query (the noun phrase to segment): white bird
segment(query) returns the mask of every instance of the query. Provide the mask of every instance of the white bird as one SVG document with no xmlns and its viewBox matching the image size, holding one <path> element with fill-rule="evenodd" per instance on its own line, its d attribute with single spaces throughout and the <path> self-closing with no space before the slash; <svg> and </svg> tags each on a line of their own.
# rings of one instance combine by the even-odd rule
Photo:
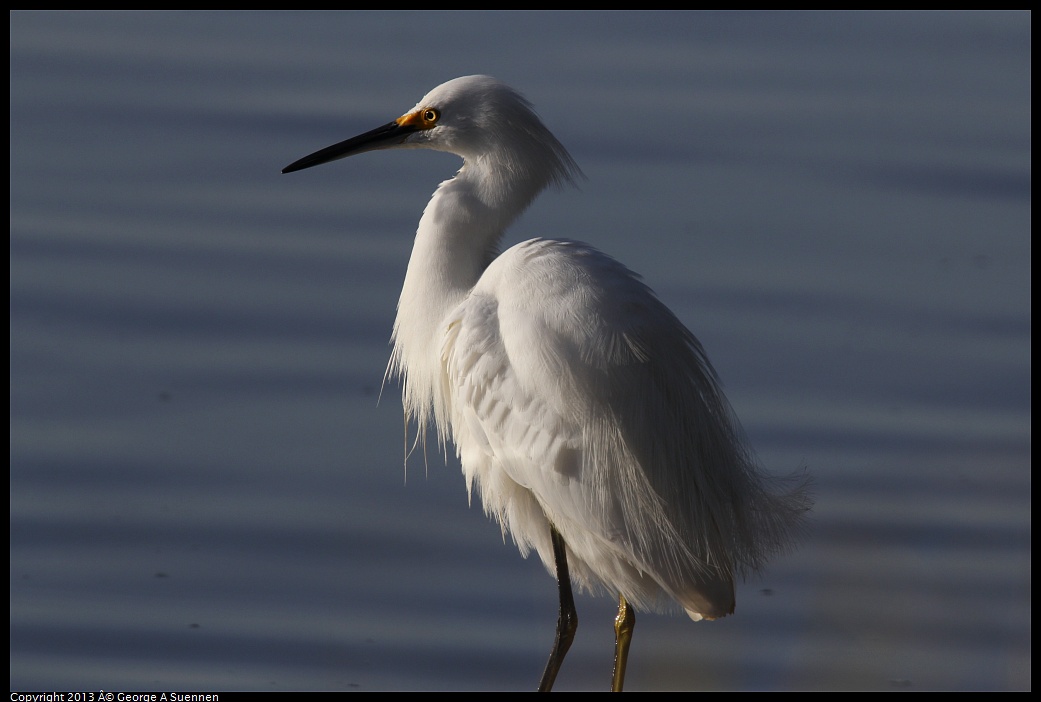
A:
<svg viewBox="0 0 1041 702">
<path fill-rule="evenodd" d="M 784 486 L 764 474 L 742 439 L 740 429 L 700 343 L 635 274 L 607 255 L 573 240 L 535 238 L 497 253 L 504 231 L 546 186 L 574 181 L 581 171 L 520 94 L 489 76 L 467 76 L 437 86 L 405 114 L 386 125 L 311 154 L 282 169 L 284 174 L 367 151 L 392 148 L 425 148 L 453 153 L 464 160 L 456 176 L 439 185 L 421 217 L 398 305 L 389 371 L 403 378 L 403 408 L 422 436 L 433 427 L 443 448 L 453 441 L 471 494 L 476 487 L 484 507 L 513 538 L 524 556 L 534 549 L 558 582 L 561 603 L 556 638 L 539 690 L 550 690 L 578 625 L 569 581 L 589 590 L 619 595 L 613 687 L 620 691 L 634 618 L 630 607 L 660 611 L 678 603 L 693 620 L 720 618 L 735 611 L 734 578 L 758 569 L 768 555 L 788 545 L 810 503 L 803 480 Z"/>
</svg>

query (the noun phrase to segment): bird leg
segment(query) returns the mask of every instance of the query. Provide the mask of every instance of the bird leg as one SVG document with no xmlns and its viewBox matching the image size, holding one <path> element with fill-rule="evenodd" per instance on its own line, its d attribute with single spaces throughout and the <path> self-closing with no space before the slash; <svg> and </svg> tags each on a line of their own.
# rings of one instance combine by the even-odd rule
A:
<svg viewBox="0 0 1041 702">
<path fill-rule="evenodd" d="M 578 623 L 567 562 L 565 542 L 557 530 L 551 526 L 551 537 L 557 574 L 560 606 L 554 644 L 538 689 L 540 693 L 551 691 L 553 684 L 565 656 L 572 643 Z"/>
<path fill-rule="evenodd" d="M 624 597 L 619 594 L 619 608 L 615 619 L 616 647 L 612 687 L 612 691 L 621 692 L 623 688 L 628 651 L 635 623 L 635 614 Z"/>
</svg>

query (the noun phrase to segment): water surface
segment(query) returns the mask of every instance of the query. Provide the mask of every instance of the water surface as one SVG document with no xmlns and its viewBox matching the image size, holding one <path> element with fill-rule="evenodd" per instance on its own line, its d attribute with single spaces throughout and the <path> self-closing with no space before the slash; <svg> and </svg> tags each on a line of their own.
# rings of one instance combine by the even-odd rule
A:
<svg viewBox="0 0 1041 702">
<path fill-rule="evenodd" d="M 531 689 L 539 681 L 556 617 L 555 586 L 536 560 L 524 560 L 468 498 L 455 460 L 413 455 L 407 469 L 398 389 L 381 387 L 392 320 L 416 222 L 432 189 L 459 166 L 451 155 L 410 152 L 371 154 L 285 177 L 278 170 L 301 155 L 389 121 L 443 80 L 480 71 L 524 91 L 588 176 L 580 189 L 546 193 L 509 233 L 509 243 L 536 235 L 586 239 L 638 271 L 704 343 L 763 463 L 779 473 L 806 467 L 815 477 L 816 508 L 801 547 L 740 588 L 737 615 L 711 624 L 646 613 L 638 622 L 627 683 L 631 689 L 1030 689 L 1031 244 L 1030 15 L 1022 13 L 14 13 L 11 24 L 11 688 L 43 690 Z M 583 596 L 578 637 L 557 684 L 560 689 L 606 689 L 610 672 L 613 601 Z"/>
</svg>

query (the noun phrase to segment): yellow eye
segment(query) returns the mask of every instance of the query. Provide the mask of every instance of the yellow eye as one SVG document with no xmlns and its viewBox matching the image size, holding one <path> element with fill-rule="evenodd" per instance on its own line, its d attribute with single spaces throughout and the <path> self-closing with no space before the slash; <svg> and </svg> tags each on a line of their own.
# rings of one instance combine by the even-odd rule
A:
<svg viewBox="0 0 1041 702">
<path fill-rule="evenodd" d="M 424 130 L 434 128 L 440 118 L 440 111 L 435 108 L 422 108 L 408 113 L 395 120 L 399 125 L 408 127 L 414 130 Z"/>
</svg>

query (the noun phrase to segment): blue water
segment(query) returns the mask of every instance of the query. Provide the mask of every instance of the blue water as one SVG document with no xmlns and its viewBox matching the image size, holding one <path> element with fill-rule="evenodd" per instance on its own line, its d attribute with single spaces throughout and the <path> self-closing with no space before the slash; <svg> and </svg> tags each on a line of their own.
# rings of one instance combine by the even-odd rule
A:
<svg viewBox="0 0 1041 702">
<path fill-rule="evenodd" d="M 381 387 L 390 328 L 416 222 L 434 186 L 459 167 L 452 156 L 423 152 L 374 153 L 286 177 L 279 170 L 302 155 L 393 119 L 444 79 L 476 72 L 493 74 L 524 91 L 588 176 L 579 190 L 547 192 L 515 226 L 508 241 L 544 235 L 586 239 L 636 269 L 704 343 L 763 463 L 779 473 L 805 467 L 816 478 L 814 520 L 798 549 L 740 588 L 736 616 L 697 625 L 682 616 L 640 615 L 627 680 L 629 689 L 1021 690 L 1031 688 L 1031 243 L 1031 30 L 1027 13 L 11 13 L 11 690 L 506 690 L 535 688 L 557 618 L 555 585 L 536 560 L 524 560 L 468 498 L 455 459 L 406 454 L 397 386 Z M 558 689 L 606 689 L 611 671 L 613 601 L 582 596 L 578 637 L 558 681 Z"/>
</svg>

